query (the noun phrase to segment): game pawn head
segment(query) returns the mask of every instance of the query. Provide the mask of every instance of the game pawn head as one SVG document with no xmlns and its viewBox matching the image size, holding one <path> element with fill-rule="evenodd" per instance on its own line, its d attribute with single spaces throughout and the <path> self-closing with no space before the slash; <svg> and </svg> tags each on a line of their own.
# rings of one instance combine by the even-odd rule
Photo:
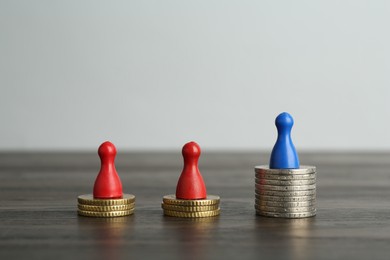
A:
<svg viewBox="0 0 390 260">
<path fill-rule="evenodd" d="M 270 217 L 291 218 L 301 218 L 316 216 L 316 167 L 312 166 L 304 166 L 299 164 L 299 158 L 291 137 L 291 132 L 294 122 L 292 116 L 285 112 L 278 115 L 275 121 L 278 134 L 276 142 L 271 153 L 269 165 L 261 165 L 255 167 L 255 208 L 258 215 Z"/>
<path fill-rule="evenodd" d="M 116 217 L 125 216 L 133 214 L 135 206 L 135 196 L 131 194 L 123 194 L 121 181 L 115 167 L 115 159 L 117 151 L 115 145 L 107 141 L 100 145 L 98 150 L 98 154 L 100 158 L 101 164 L 100 170 L 94 184 L 93 194 L 80 195 L 78 198 L 78 214 L 83 216 L 94 217 Z"/>
<path fill-rule="evenodd" d="M 217 216 L 220 212 L 219 203 L 220 199 L 219 196 L 211 195 L 207 195 L 206 188 L 204 181 L 198 167 L 198 163 L 201 152 L 200 146 L 194 142 L 189 142 L 183 146 L 182 153 L 184 164 L 183 169 L 177 184 L 176 190 L 176 194 L 168 195 L 163 197 L 162 207 L 165 215 L 169 216 L 191 218 L 208 217 Z"/>
</svg>

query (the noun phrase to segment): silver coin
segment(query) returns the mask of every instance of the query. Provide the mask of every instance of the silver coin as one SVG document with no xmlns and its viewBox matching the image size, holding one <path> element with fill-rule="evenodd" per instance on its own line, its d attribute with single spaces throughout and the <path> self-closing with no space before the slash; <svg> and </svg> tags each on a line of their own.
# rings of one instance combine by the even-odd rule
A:
<svg viewBox="0 0 390 260">
<path fill-rule="evenodd" d="M 275 191 L 265 190 L 261 189 L 261 190 L 256 189 L 255 192 L 256 194 L 268 196 L 287 197 L 308 196 L 315 195 L 316 195 L 316 191 L 315 189 L 311 190 L 301 191 Z"/>
<path fill-rule="evenodd" d="M 255 203 L 255 204 L 260 206 L 279 207 L 287 208 L 296 207 L 300 207 L 315 206 L 316 204 L 316 200 L 312 200 L 297 202 L 280 202 L 261 200 L 257 200 L 256 198 Z"/>
<path fill-rule="evenodd" d="M 283 186 L 269 185 L 255 184 L 255 188 L 258 190 L 275 191 L 301 191 L 312 190 L 316 188 L 316 186 L 315 184 L 307 185 L 287 186 Z"/>
<path fill-rule="evenodd" d="M 291 174 L 288 175 L 284 174 L 271 174 L 259 173 L 255 173 L 255 177 L 259 179 L 280 180 L 306 180 L 315 179 L 316 177 L 316 172 L 312 172 L 314 173 L 306 174 L 297 174 L 299 175 Z"/>
<path fill-rule="evenodd" d="M 270 201 L 281 202 L 293 202 L 308 201 L 315 200 L 316 198 L 316 194 L 309 195 L 305 196 L 289 196 L 285 197 L 275 196 L 269 196 L 265 195 L 255 194 L 255 198 L 258 200 Z"/>
<path fill-rule="evenodd" d="M 272 212 L 260 211 L 256 210 L 256 214 L 258 215 L 270 217 L 283 218 L 303 218 L 312 217 L 316 215 L 316 211 L 315 210 L 313 211 L 297 213 L 280 213 Z"/>
<path fill-rule="evenodd" d="M 261 165 L 259 166 L 255 166 L 255 172 L 258 173 L 280 175 L 293 175 L 306 174 L 315 173 L 316 171 L 316 167 L 314 166 L 303 166 L 303 165 L 298 169 L 271 169 L 270 170 L 269 165 Z"/>
<path fill-rule="evenodd" d="M 255 205 L 255 209 L 261 211 L 271 212 L 286 213 L 292 213 L 309 212 L 317 209 L 316 208 L 315 206 L 296 207 L 284 208 L 286 207 L 274 207 L 258 205 Z"/>
<path fill-rule="evenodd" d="M 262 179 L 256 178 L 255 181 L 256 184 L 270 185 L 285 186 L 289 186 L 295 185 L 293 186 L 304 185 L 316 184 L 316 179 L 304 180 L 274 180 Z"/>
</svg>

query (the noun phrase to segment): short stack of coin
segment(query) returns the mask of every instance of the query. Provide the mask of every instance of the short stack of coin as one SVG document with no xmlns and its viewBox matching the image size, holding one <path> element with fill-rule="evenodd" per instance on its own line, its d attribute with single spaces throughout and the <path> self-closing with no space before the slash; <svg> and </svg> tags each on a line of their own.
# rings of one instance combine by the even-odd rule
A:
<svg viewBox="0 0 390 260">
<path fill-rule="evenodd" d="M 130 194 L 124 194 L 122 198 L 114 199 L 95 199 L 91 193 L 86 195 L 80 195 L 78 198 L 78 214 L 83 216 L 92 217 L 105 217 L 105 218 L 126 216 L 134 213 L 135 205 L 135 196 Z"/>
<path fill-rule="evenodd" d="M 208 195 L 206 199 L 185 200 L 181 199 L 177 199 L 175 195 L 167 195 L 163 197 L 162 207 L 165 215 L 175 217 L 190 218 L 194 218 L 211 217 L 216 216 L 220 214 L 220 210 L 219 206 L 220 198 L 219 196 L 212 195 Z"/>
<path fill-rule="evenodd" d="M 255 197 L 256 195 L 255 204 L 256 214 L 269 217 L 288 218 L 302 218 L 311 217 L 316 215 L 316 167 L 312 166 L 302 166 L 298 169 L 269 169 L 268 165 L 255 166 Z"/>
</svg>

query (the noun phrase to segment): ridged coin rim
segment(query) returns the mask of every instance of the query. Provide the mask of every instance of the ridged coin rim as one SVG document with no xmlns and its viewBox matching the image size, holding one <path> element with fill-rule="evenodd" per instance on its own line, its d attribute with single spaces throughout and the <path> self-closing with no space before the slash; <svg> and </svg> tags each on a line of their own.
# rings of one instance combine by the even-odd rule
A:
<svg viewBox="0 0 390 260">
<path fill-rule="evenodd" d="M 316 211 L 307 212 L 295 213 L 280 213 L 272 212 L 260 211 L 256 210 L 256 214 L 262 216 L 280 218 L 304 218 L 313 217 L 316 215 Z"/>
<path fill-rule="evenodd" d="M 177 211 L 167 210 L 163 210 L 164 214 L 164 215 L 168 216 L 186 218 L 194 218 L 211 217 L 216 216 L 220 214 L 220 208 L 219 208 L 216 210 L 200 212 L 187 212 Z"/>
<path fill-rule="evenodd" d="M 220 197 L 216 195 L 207 195 L 206 199 L 192 200 L 190 200 L 176 199 L 176 196 L 173 194 L 169 194 L 171 195 L 165 195 L 163 198 L 163 202 L 166 204 L 176 205 L 189 206 L 202 206 L 219 204 L 220 200 Z"/>
<path fill-rule="evenodd" d="M 164 210 L 178 211 L 185 212 L 201 212 L 217 210 L 219 208 L 219 204 L 210 205 L 200 206 L 185 206 L 168 204 L 162 203 L 161 206 Z"/>
<path fill-rule="evenodd" d="M 307 174 L 316 172 L 316 167 L 314 166 L 309 166 L 301 165 L 299 169 L 271 169 L 270 170 L 269 165 L 258 165 L 260 166 L 255 166 L 255 172 L 258 173 L 270 174 L 283 175 L 292 175 L 292 174 L 296 175 L 303 174 Z"/>
<path fill-rule="evenodd" d="M 255 204 L 254 206 L 256 210 L 269 212 L 284 213 L 291 213 L 310 212 L 316 210 L 316 206 L 315 205 L 311 206 L 299 207 L 278 207 L 264 206 Z"/>
<path fill-rule="evenodd" d="M 316 195 L 316 189 L 311 190 L 299 191 L 279 191 L 259 190 L 255 189 L 255 193 L 261 195 L 269 196 L 282 197 L 290 197 L 305 196 Z"/>
<path fill-rule="evenodd" d="M 316 200 L 312 200 L 296 202 L 280 202 L 261 200 L 255 200 L 255 205 L 273 207 L 284 207 L 282 208 L 300 207 L 315 206 L 316 204 Z"/>
<path fill-rule="evenodd" d="M 134 209 L 121 211 L 102 212 L 92 211 L 87 211 L 78 209 L 78 214 L 82 216 L 93 217 L 107 217 L 105 218 L 113 217 L 117 217 L 126 216 L 130 215 L 134 213 Z"/>
<path fill-rule="evenodd" d="M 78 209 L 88 211 L 105 212 L 118 211 L 122 211 L 127 210 L 134 209 L 135 205 L 135 203 L 129 203 L 131 204 L 116 205 L 106 206 L 92 205 L 82 204 L 78 204 Z"/>
<path fill-rule="evenodd" d="M 293 191 L 300 191 L 315 190 L 316 188 L 316 184 L 304 185 L 286 186 L 275 185 L 271 185 L 255 184 L 255 188 L 258 190 L 275 191 L 282 191 L 286 192 Z"/>
<path fill-rule="evenodd" d="M 281 202 L 296 202 L 305 201 L 316 200 L 316 194 L 309 195 L 303 196 L 283 196 L 285 197 L 277 196 L 271 196 L 263 195 L 255 193 L 255 199 L 260 200 L 268 201 Z"/>
<path fill-rule="evenodd" d="M 281 186 L 294 186 L 309 185 L 316 184 L 316 180 L 315 178 L 308 180 L 275 180 L 263 179 L 255 178 L 255 183 L 258 184 L 266 185 Z"/>
<path fill-rule="evenodd" d="M 287 174 L 272 174 L 256 173 L 255 171 L 255 177 L 259 179 L 280 180 L 304 180 L 315 179 L 316 177 L 316 172 L 315 172 L 308 174 L 298 174 L 300 175 L 291 174 L 285 175 Z"/>
<path fill-rule="evenodd" d="M 135 202 L 135 196 L 131 194 L 123 194 L 123 198 L 113 199 L 95 199 L 92 194 L 86 194 L 78 196 L 78 203 L 81 204 L 89 205 L 108 206 L 117 205 L 130 204 Z"/>
</svg>

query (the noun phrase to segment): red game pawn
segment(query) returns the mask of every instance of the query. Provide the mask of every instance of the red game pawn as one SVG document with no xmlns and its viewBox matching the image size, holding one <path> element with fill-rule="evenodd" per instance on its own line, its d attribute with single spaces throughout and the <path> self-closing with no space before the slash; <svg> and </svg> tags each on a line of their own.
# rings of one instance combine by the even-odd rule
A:
<svg viewBox="0 0 390 260">
<path fill-rule="evenodd" d="M 122 198 L 123 194 L 121 181 L 117 173 L 114 162 L 115 158 L 117 152 L 115 146 L 110 142 L 107 141 L 100 145 L 98 150 L 98 154 L 100 158 L 101 162 L 101 167 L 98 175 L 95 181 L 93 192 L 93 197 L 97 199 L 111 199 Z"/>
<path fill-rule="evenodd" d="M 179 199 L 189 200 L 206 199 L 207 195 L 205 184 L 199 170 L 198 166 L 198 162 L 201 152 L 201 150 L 198 144 L 194 142 L 189 142 L 183 146 L 182 151 L 184 162 L 183 170 L 177 184 L 176 193 L 176 198 Z"/>
<path fill-rule="evenodd" d="M 198 144 L 194 142 L 189 142 L 182 147 L 182 154 L 184 161 L 184 166 L 176 187 L 176 194 L 172 194 L 163 196 L 163 201 L 161 205 L 164 215 L 172 217 L 193 218 L 213 217 L 220 215 L 220 197 L 216 195 L 207 195 L 204 181 L 198 168 L 198 162 L 201 152 L 201 150 Z"/>
<path fill-rule="evenodd" d="M 80 216 L 93 217 L 102 217 L 106 218 L 127 216 L 133 214 L 135 209 L 135 196 L 131 194 L 122 194 L 122 184 L 116 170 L 114 162 L 117 151 L 114 145 L 107 141 L 100 145 L 98 152 L 101 162 L 101 166 L 93 188 L 93 194 L 86 194 L 78 196 L 77 200 L 78 202 L 78 209 L 77 211 Z"/>
</svg>

